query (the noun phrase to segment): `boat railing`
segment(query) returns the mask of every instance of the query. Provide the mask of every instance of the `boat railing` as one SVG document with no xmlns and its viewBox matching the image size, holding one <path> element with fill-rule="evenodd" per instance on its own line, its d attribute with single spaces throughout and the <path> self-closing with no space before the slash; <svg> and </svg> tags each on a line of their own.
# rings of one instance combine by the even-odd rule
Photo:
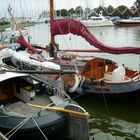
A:
<svg viewBox="0 0 140 140">
<path fill-rule="evenodd" d="M 131 81 L 136 81 L 140 79 L 140 73 L 138 72 L 137 72 L 133 74 L 131 78 Z"/>
<path fill-rule="evenodd" d="M 137 72 L 132 75 L 131 77 L 130 76 L 129 77 L 125 75 L 124 79 L 121 81 L 121 83 L 125 83 L 125 82 L 133 82 L 133 81 L 137 81 L 140 77 L 139 73 Z M 115 81 L 112 79 L 112 73 L 111 72 L 105 72 L 103 80 L 108 83 L 116 83 L 117 81 Z M 120 81 L 119 82 L 120 82 Z"/>
</svg>

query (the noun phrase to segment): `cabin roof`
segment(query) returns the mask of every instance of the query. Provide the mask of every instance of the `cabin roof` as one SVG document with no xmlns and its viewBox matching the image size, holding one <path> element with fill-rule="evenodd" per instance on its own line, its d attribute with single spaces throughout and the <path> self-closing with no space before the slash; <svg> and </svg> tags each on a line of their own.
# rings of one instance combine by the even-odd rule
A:
<svg viewBox="0 0 140 140">
<path fill-rule="evenodd" d="M 28 74 L 20 73 L 6 72 L 4 73 L 0 73 L 0 82 L 13 78 L 19 77 L 28 76 Z"/>
<path fill-rule="evenodd" d="M 101 14 L 101 12 L 103 16 L 109 16 L 110 15 L 106 9 L 104 7 L 100 6 L 95 10 L 97 14 Z"/>
<path fill-rule="evenodd" d="M 116 10 L 115 8 L 111 15 L 113 16 L 117 16 L 122 17 L 122 15 L 120 11 L 116 8 Z"/>
</svg>

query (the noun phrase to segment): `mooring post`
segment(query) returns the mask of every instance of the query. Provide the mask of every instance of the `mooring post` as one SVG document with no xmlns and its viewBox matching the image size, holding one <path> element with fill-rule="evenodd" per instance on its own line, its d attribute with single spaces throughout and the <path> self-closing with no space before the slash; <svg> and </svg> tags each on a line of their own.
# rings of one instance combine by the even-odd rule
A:
<svg viewBox="0 0 140 140">
<path fill-rule="evenodd" d="M 69 114 L 69 116 L 66 124 L 62 132 L 64 136 L 65 136 L 72 139 L 77 140 L 89 140 L 89 130 L 88 115 L 83 116 L 85 115 L 83 115 Z M 77 105 L 78 106 L 72 105 L 67 105 L 69 106 L 65 108 L 70 109 L 72 110 L 73 108 L 73 110 L 83 112 L 82 108 L 81 107 Z M 85 114 L 87 113 L 86 111 Z"/>
</svg>

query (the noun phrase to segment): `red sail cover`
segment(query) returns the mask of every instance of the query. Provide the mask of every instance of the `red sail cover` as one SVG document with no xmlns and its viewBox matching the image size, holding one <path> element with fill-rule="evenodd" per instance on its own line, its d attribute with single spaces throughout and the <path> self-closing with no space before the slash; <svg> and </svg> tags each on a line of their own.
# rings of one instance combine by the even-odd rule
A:
<svg viewBox="0 0 140 140">
<path fill-rule="evenodd" d="M 19 43 L 24 46 L 28 48 L 32 53 L 41 53 L 41 51 L 39 51 L 36 49 L 32 47 L 33 46 L 28 43 L 27 42 L 23 36 L 24 35 L 20 35 L 20 37 L 18 39 L 18 43 Z"/>
<path fill-rule="evenodd" d="M 55 19 L 51 20 L 51 35 L 53 36 L 58 35 L 62 35 L 66 34 L 71 33 L 75 35 L 79 35 L 81 36 L 92 45 L 97 48 L 105 52 L 113 54 L 120 54 L 129 53 L 140 54 L 140 48 L 136 47 L 132 47 L 128 46 L 124 47 L 120 47 L 118 48 L 109 46 L 99 41 L 94 35 L 90 33 L 88 29 L 80 22 L 73 19 L 60 19 L 54 20 Z"/>
</svg>

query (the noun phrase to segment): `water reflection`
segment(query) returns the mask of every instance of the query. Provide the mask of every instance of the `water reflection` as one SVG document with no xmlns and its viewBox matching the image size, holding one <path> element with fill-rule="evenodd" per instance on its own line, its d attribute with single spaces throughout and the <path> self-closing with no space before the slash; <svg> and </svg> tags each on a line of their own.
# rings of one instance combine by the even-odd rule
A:
<svg viewBox="0 0 140 140">
<path fill-rule="evenodd" d="M 91 119 L 93 120 L 89 123 L 93 124 L 90 126 L 90 136 L 93 137 L 98 140 L 98 139 L 103 138 L 103 134 L 105 138 L 106 136 L 106 139 L 113 139 L 111 138 L 118 140 L 125 139 L 123 140 L 130 139 L 140 139 L 140 124 L 136 124 L 129 122 L 127 122 L 123 120 L 111 117 L 109 118 L 105 116 L 103 116 L 100 118 L 98 117 L 97 119 L 94 115 L 95 119 Z"/>
<path fill-rule="evenodd" d="M 140 104 L 138 96 L 136 100 L 131 100 L 131 98 L 123 101 L 124 100 L 119 100 L 117 101 L 113 99 L 114 100 L 106 99 L 105 101 L 103 97 L 99 97 L 88 95 L 84 95 L 84 97 L 80 97 L 80 99 L 78 99 L 80 103 L 80 105 L 82 105 L 86 108 L 88 112 L 90 112 L 89 122 L 90 132 L 89 131 L 90 136 L 90 140 L 91 140 L 94 138 L 96 140 L 139 140 L 140 138 L 140 119 L 139 121 L 140 115 L 139 106 Z M 88 101 L 88 105 L 87 103 Z"/>
</svg>

